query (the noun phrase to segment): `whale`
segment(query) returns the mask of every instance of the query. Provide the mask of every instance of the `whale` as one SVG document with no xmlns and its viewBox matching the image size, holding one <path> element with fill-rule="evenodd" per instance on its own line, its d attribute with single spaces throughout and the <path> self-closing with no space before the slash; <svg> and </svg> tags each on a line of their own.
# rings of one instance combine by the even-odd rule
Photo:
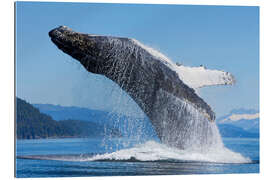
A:
<svg viewBox="0 0 270 180">
<path fill-rule="evenodd" d="M 51 40 L 58 48 L 78 61 L 88 72 L 105 76 L 114 82 L 130 96 L 139 106 L 151 122 L 161 142 L 177 148 L 184 149 L 189 145 L 190 139 L 196 139 L 202 144 L 206 143 L 207 136 L 204 139 L 201 133 L 209 132 L 206 128 L 215 122 L 215 114 L 211 107 L 198 95 L 198 88 L 215 85 L 223 85 L 234 84 L 235 80 L 233 76 L 227 72 L 215 70 L 209 70 L 203 66 L 197 67 L 186 67 L 180 64 L 177 64 L 158 51 L 132 38 L 107 36 L 103 35 L 90 34 L 77 32 L 65 26 L 60 26 L 48 32 Z M 201 125 L 196 126 L 191 132 L 190 128 L 199 122 Z M 199 119 L 195 123 L 194 119 Z M 200 80 L 203 76 L 205 78 Z"/>
</svg>

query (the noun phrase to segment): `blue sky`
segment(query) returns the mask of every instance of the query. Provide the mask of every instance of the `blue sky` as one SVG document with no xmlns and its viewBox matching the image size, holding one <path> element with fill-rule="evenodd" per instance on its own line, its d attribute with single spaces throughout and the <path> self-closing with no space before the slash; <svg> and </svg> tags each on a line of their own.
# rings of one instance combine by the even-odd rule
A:
<svg viewBox="0 0 270 180">
<path fill-rule="evenodd" d="M 79 63 L 58 49 L 50 40 L 47 32 L 60 25 L 65 25 L 79 32 L 127 37 L 132 37 L 160 51 L 176 62 L 180 62 L 185 65 L 194 66 L 204 65 L 210 69 L 224 70 L 230 72 L 235 76 L 237 83 L 233 86 L 222 86 L 202 88 L 199 93 L 207 103 L 211 105 L 218 116 L 224 115 L 234 108 L 248 108 L 259 109 L 259 7 L 222 6 L 152 5 L 110 4 L 75 3 L 60 3 L 16 2 L 16 9 L 16 61 L 16 92 L 17 96 L 26 100 L 31 103 L 43 103 L 58 104 L 68 106 L 79 106 L 110 111 L 123 102 L 123 109 L 135 111 L 139 110 L 136 104 L 127 96 L 119 96 L 124 93 L 109 80 L 102 76 L 88 73 Z"/>
</svg>

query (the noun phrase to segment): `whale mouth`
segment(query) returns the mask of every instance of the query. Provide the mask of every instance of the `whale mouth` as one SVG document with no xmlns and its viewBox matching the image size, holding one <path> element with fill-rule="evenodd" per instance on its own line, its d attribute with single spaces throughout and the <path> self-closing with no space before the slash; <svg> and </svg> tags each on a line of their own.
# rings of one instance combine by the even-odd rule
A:
<svg viewBox="0 0 270 180">
<path fill-rule="evenodd" d="M 65 26 L 60 26 L 48 32 L 49 36 L 54 43 L 58 46 L 68 48 L 79 48 L 83 51 L 90 45 L 94 45 L 95 41 L 95 38 L 99 36 L 100 35 L 90 34 L 85 34 L 73 31 L 72 29 Z"/>
<path fill-rule="evenodd" d="M 93 67 L 93 73 L 97 73 L 98 60 L 95 57 L 95 50 L 97 53 L 97 49 L 95 47 L 95 39 L 88 34 L 84 34 L 76 32 L 69 28 L 65 26 L 59 26 L 59 27 L 52 30 L 49 33 L 51 40 L 56 46 L 64 52 L 80 62 L 83 65 L 88 68 L 91 66 Z"/>
<path fill-rule="evenodd" d="M 101 36 L 92 34 L 87 34 L 76 32 L 69 28 L 65 26 L 60 26 L 54 29 L 53 29 L 48 33 L 51 40 L 57 47 L 65 53 L 77 60 L 89 71 L 96 74 L 102 74 L 103 72 L 104 61 L 102 57 L 100 56 L 101 52 L 101 47 L 100 49 L 101 43 L 106 37 Z"/>
<path fill-rule="evenodd" d="M 58 48 L 62 50 L 66 53 L 70 54 L 74 49 L 73 45 L 72 47 L 71 35 L 74 34 L 75 34 L 71 29 L 65 26 L 61 26 L 59 27 L 54 29 L 49 32 L 49 35 L 52 41 Z"/>
<path fill-rule="evenodd" d="M 55 28 L 50 31 L 49 32 L 49 36 L 53 39 L 58 38 L 64 36 L 64 34 L 68 34 L 65 32 L 69 32 L 70 35 L 75 34 L 77 34 L 71 30 L 73 29 L 71 29 L 65 26 L 60 26 L 56 28 Z"/>
</svg>

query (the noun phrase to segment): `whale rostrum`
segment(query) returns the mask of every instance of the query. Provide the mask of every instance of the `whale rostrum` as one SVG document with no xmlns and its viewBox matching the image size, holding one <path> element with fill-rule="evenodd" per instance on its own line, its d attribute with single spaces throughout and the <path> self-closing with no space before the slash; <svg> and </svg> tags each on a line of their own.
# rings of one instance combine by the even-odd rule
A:
<svg viewBox="0 0 270 180">
<path fill-rule="evenodd" d="M 202 121 L 207 120 L 211 122 L 215 120 L 215 114 L 211 108 L 202 98 L 198 96 L 195 90 L 197 87 L 190 86 L 188 80 L 185 80 L 185 70 L 181 70 L 181 65 L 177 65 L 161 53 L 144 45 L 135 39 L 79 33 L 65 26 L 61 26 L 50 31 L 49 34 L 53 43 L 64 52 L 80 62 L 85 68 L 89 72 L 103 75 L 110 79 L 116 83 L 131 96 L 148 117 L 153 125 L 158 136 L 162 142 L 176 147 L 183 148 L 183 143 L 181 139 L 181 131 L 185 131 L 183 124 L 187 124 L 188 119 L 193 115 L 195 110 L 202 117 Z M 214 73 L 210 70 L 214 77 L 217 74 L 216 78 L 220 81 L 206 85 L 225 84 L 234 84 L 234 79 L 230 73 L 221 71 Z M 209 75 L 208 70 L 203 67 L 199 67 L 199 71 Z M 202 83 L 201 87 L 205 86 Z"/>
</svg>

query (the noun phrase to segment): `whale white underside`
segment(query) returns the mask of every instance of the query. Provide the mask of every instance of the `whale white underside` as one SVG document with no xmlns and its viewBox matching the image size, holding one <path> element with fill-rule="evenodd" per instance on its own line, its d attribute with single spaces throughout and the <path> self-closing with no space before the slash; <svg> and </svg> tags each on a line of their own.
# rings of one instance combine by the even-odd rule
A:
<svg viewBox="0 0 270 180">
<path fill-rule="evenodd" d="M 192 88 L 196 90 L 196 89 L 207 86 L 224 85 L 231 85 L 235 83 L 235 79 L 232 74 L 221 70 L 215 70 L 207 69 L 203 66 L 202 65 L 198 67 L 191 67 L 182 65 L 178 65 L 176 64 L 163 54 L 160 52 L 154 49 L 143 44 L 135 39 L 132 39 L 135 44 L 136 44 L 150 53 L 150 54 L 154 56 L 166 65 L 177 73 L 180 79 L 187 85 Z"/>
</svg>

